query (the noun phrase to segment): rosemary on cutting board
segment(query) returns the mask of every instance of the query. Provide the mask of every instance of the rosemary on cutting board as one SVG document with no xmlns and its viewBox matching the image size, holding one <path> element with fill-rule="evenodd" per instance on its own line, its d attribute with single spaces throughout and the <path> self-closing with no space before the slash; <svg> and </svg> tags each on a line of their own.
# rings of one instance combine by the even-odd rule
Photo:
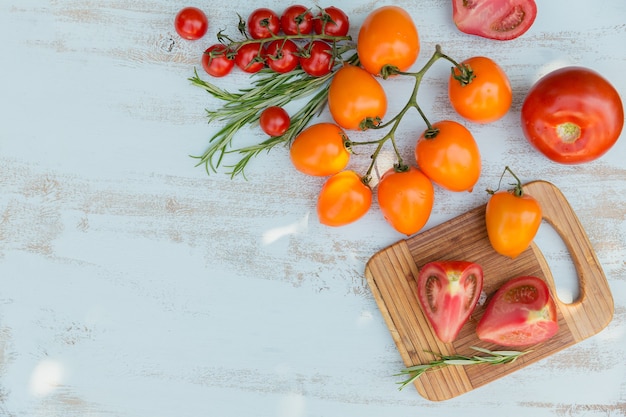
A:
<svg viewBox="0 0 626 417">
<path fill-rule="evenodd" d="M 476 351 L 486 355 L 482 356 L 475 355 L 471 356 L 459 355 L 443 355 L 430 352 L 438 358 L 428 363 L 412 366 L 405 369 L 395 376 L 409 376 L 406 380 L 399 382 L 399 391 L 419 378 L 423 374 L 428 371 L 439 369 L 449 366 L 464 366 L 480 364 L 501 364 L 512 363 L 521 356 L 531 351 L 493 351 L 483 348 L 472 346 L 471 348 Z"/>
</svg>

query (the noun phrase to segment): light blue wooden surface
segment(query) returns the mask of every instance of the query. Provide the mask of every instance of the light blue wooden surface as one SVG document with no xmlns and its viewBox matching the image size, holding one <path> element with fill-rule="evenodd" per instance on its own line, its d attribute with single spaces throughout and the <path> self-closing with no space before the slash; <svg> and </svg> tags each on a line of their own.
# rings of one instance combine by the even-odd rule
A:
<svg viewBox="0 0 626 417">
<path fill-rule="evenodd" d="M 394 375 L 404 366 L 363 276 L 365 262 L 377 251 L 402 238 L 383 221 L 377 206 L 355 225 L 333 230 L 317 224 L 314 202 L 322 180 L 305 178 L 292 170 L 285 150 L 278 148 L 251 163 L 247 180 L 219 174 L 208 177 L 187 155 L 201 153 L 217 126 L 207 126 L 204 109 L 219 105 L 188 82 L 201 53 L 219 29 L 231 28 L 255 7 L 244 0 L 196 4 L 208 13 L 211 27 L 205 40 L 190 43 L 176 37 L 172 18 L 185 3 L 178 1 L 8 0 L 0 4 L 0 415 L 9 417 L 62 416 L 168 417 L 193 416 L 237 417 L 408 416 L 626 416 L 626 168 L 626 139 L 622 138 L 603 159 L 571 168 L 548 162 L 524 141 L 518 119 L 524 93 L 541 75 L 558 66 L 577 64 L 598 70 L 626 97 L 626 4 L 621 0 L 598 2 L 541 1 L 535 25 L 519 40 L 502 43 L 464 35 L 453 26 L 449 0 L 396 1 L 413 15 L 420 33 L 422 50 L 416 69 L 427 59 L 437 43 L 459 61 L 473 55 L 490 55 L 511 77 L 515 96 L 512 110 L 503 120 L 488 126 L 471 126 L 484 158 L 484 170 L 475 193 L 452 195 L 438 189 L 429 228 L 487 201 L 483 189 L 494 186 L 507 163 L 526 181 L 545 178 L 562 189 L 587 231 L 614 293 L 615 320 L 600 334 L 524 370 L 455 399 L 440 403 L 427 402 L 411 388 L 398 392 Z M 446 101 L 445 80 L 450 67 L 442 63 L 433 67 L 420 91 L 420 103 L 432 119 L 456 117 Z M 562 245 L 544 225 L 536 241 L 548 257 L 564 300 L 574 290 L 572 265 Z M 352 0 L 336 3 L 350 15 L 354 36 L 366 14 L 381 3 Z M 402 124 L 403 152 L 409 152 L 423 126 L 417 117 Z M 406 84 L 389 82 L 390 114 L 404 105 Z M 247 85 L 248 77 L 237 71 L 219 83 L 228 89 Z M 243 132 L 241 141 L 261 140 L 261 132 L 253 129 Z M 261 5 L 280 11 L 291 3 L 274 0 Z"/>
</svg>

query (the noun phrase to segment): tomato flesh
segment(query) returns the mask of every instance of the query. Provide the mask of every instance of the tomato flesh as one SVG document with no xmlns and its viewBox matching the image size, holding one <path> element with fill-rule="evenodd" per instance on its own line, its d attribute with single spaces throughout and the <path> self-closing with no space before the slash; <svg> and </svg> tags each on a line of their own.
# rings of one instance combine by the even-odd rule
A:
<svg viewBox="0 0 626 417">
<path fill-rule="evenodd" d="M 458 29 L 465 33 L 497 40 L 510 40 L 518 37 L 525 33 L 534 23 L 537 13 L 537 7 L 534 0 L 453 0 L 453 20 Z"/>
<path fill-rule="evenodd" d="M 549 339 L 557 333 L 559 328 L 557 319 L 556 306 L 547 285 L 542 279 L 532 276 L 521 276 L 509 280 L 497 290 L 490 300 L 483 315 L 476 328 L 477 336 L 483 341 L 510 347 L 526 346 L 543 342 Z"/>
<path fill-rule="evenodd" d="M 424 313 L 438 339 L 445 343 L 451 343 L 457 338 L 463 326 L 467 322 L 477 303 L 483 287 L 483 271 L 480 265 L 466 261 L 438 261 L 428 263 L 422 267 L 418 275 L 417 290 L 418 299 Z"/>
<path fill-rule="evenodd" d="M 618 92 L 609 82 L 596 72 L 582 67 L 565 67 L 547 74 L 531 87 L 523 103 L 521 113 L 522 129 L 527 140 L 538 150 L 551 160 L 563 164 L 578 164 L 592 161 L 602 156 L 616 143 L 623 129 L 624 119 L 623 105 Z"/>
</svg>

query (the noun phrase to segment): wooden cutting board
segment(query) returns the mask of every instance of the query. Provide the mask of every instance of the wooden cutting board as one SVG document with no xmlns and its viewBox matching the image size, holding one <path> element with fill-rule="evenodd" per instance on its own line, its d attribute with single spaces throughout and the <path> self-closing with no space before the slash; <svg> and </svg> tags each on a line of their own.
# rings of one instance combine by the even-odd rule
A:
<svg viewBox="0 0 626 417">
<path fill-rule="evenodd" d="M 555 284 L 547 262 L 537 246 L 533 242 L 529 248 L 514 260 L 500 255 L 491 248 L 486 231 L 483 205 L 440 225 L 396 243 L 374 254 L 366 265 L 365 276 L 406 367 L 430 362 L 435 357 L 430 353 L 476 355 L 471 345 L 491 349 L 504 349 L 495 345 L 482 342 L 475 335 L 475 325 L 484 312 L 485 305 L 477 307 L 454 343 L 443 343 L 437 339 L 421 309 L 416 296 L 416 283 L 419 269 L 428 262 L 439 260 L 466 260 L 480 264 L 484 271 L 484 291 L 490 296 L 505 280 L 522 275 L 535 275 L 547 281 L 556 302 L 560 330 L 553 338 L 541 344 L 529 347 L 532 351 L 511 364 L 491 365 L 454 366 L 427 372 L 415 381 L 414 385 L 421 396 L 434 401 L 446 400 L 482 386 L 596 334 L 612 320 L 614 309 L 612 295 L 599 261 L 581 224 L 561 191 L 549 182 L 535 181 L 525 185 L 524 190 L 538 200 L 542 207 L 544 220 L 556 230 L 568 248 L 579 278 L 580 295 L 573 303 L 565 304 L 556 297 Z"/>
</svg>

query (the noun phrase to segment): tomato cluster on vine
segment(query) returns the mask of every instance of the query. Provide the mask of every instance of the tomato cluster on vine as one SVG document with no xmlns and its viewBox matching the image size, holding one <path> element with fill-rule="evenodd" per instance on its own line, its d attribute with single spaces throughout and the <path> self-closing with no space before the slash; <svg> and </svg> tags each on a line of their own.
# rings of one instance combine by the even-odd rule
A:
<svg viewBox="0 0 626 417">
<path fill-rule="evenodd" d="M 479 178 L 482 164 L 478 146 L 469 129 L 457 121 L 443 120 L 431 124 L 416 100 L 422 77 L 437 60 L 444 59 L 452 64 L 448 92 L 452 108 L 468 122 L 490 123 L 504 116 L 511 106 L 511 87 L 507 76 L 495 62 L 485 57 L 474 57 L 459 63 L 442 52 L 439 46 L 420 71 L 410 71 L 420 53 L 420 40 L 417 28 L 410 15 L 399 6 L 382 6 L 368 14 L 359 29 L 357 43 L 351 42 L 348 16 L 336 7 L 319 8 L 317 12 L 302 5 L 289 6 L 280 16 L 268 8 L 257 8 L 244 20 L 240 15 L 238 30 L 244 39 L 236 40 L 221 32 L 217 35 L 219 43 L 210 46 L 203 56 L 203 66 L 208 74 L 219 77 L 227 74 L 236 66 L 252 75 L 266 69 L 253 88 L 234 98 L 196 77 L 193 81 L 215 96 L 237 106 L 241 114 L 234 118 L 229 106 L 232 123 L 218 133 L 216 141 L 200 159 L 212 168 L 214 154 L 219 164 L 234 134 L 242 124 L 257 122 L 270 139 L 255 146 L 237 150 L 243 156 L 235 172 L 239 172 L 251 157 L 279 143 L 288 145 L 291 163 L 301 173 L 326 178 L 318 196 L 317 212 L 320 223 L 332 226 L 342 226 L 356 221 L 368 212 L 375 198 L 385 220 L 399 232 L 409 235 L 418 231 L 427 223 L 434 205 L 435 185 L 453 192 L 471 191 Z M 426 130 L 414 134 L 415 145 L 411 162 L 405 162 L 396 143 L 396 129 L 409 110 L 416 110 L 425 122 Z M 387 117 L 387 96 L 383 84 L 388 77 L 406 77 L 413 80 L 412 94 L 403 109 L 392 118 Z M 391 143 L 397 158 L 392 167 L 387 167 L 375 186 L 373 171 L 379 154 L 386 143 Z M 305 113 L 297 112 L 291 117 L 277 102 L 285 103 L 307 88 L 307 94 L 315 94 Z M 355 147 L 374 146 L 369 167 L 365 173 L 358 173 L 349 166 Z M 351 131 L 385 131 L 381 138 L 359 142 L 350 139 Z M 326 105 L 333 121 L 309 123 Z M 257 110 L 250 111 L 252 96 Z M 221 118 L 217 110 L 212 117 Z M 342 56 L 350 51 L 348 59 Z"/>
<path fill-rule="evenodd" d="M 264 7 L 253 10 L 246 19 L 239 17 L 238 29 L 242 39 L 234 39 L 222 31 L 217 34 L 218 42 L 209 46 L 202 55 L 201 63 L 206 73 L 214 77 L 225 77 L 236 67 L 245 72 L 253 74 L 267 68 L 277 73 L 287 73 L 299 67 L 309 75 L 317 77 L 325 75 L 331 72 L 341 52 L 339 42 L 351 39 L 348 35 L 350 27 L 349 19 L 345 12 L 336 7 L 332 6 L 316 10 L 298 4 L 287 7 L 279 16 L 274 10 Z M 206 16 L 203 24 L 197 21 L 203 19 L 198 8 L 187 8 L 177 16 L 176 26 L 178 33 L 186 39 L 199 39 L 207 30 Z M 188 35 L 184 34 L 184 26 L 202 26 L 203 30 Z"/>
</svg>

